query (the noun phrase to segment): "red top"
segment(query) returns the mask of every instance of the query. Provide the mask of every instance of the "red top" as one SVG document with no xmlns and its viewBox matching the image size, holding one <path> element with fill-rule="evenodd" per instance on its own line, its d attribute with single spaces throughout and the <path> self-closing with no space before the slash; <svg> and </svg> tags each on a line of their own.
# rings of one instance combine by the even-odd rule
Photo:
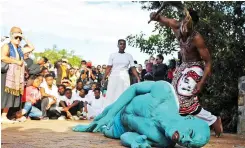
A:
<svg viewBox="0 0 245 148">
<path fill-rule="evenodd" d="M 175 67 L 174 69 L 169 69 L 168 72 L 168 79 L 171 79 L 172 80 L 174 76 L 173 75 L 175 71 Z"/>
</svg>

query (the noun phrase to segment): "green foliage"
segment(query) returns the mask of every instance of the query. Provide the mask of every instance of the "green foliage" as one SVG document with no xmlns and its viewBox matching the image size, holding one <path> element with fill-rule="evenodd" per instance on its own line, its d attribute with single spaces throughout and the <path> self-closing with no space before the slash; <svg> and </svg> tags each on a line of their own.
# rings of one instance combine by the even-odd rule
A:
<svg viewBox="0 0 245 148">
<path fill-rule="evenodd" d="M 55 48 L 57 47 L 55 46 L 51 49 L 45 49 L 45 51 L 44 52 L 34 53 L 35 59 L 39 58 L 37 57 L 42 57 L 44 56 L 48 58 L 51 64 L 52 63 L 53 63 L 60 59 L 65 58 L 68 60 L 68 64 L 69 63 L 73 66 L 80 66 L 80 63 L 82 59 L 79 56 L 75 55 L 74 56 L 74 51 L 68 51 L 67 49 L 63 49 L 59 50 Z"/>
<path fill-rule="evenodd" d="M 212 56 L 212 74 L 207 83 L 206 88 L 201 96 L 201 102 L 204 107 L 213 112 L 218 114 L 220 113 L 223 120 L 224 129 L 229 132 L 236 132 L 237 117 L 238 83 L 238 78 L 245 75 L 245 2 L 239 1 L 227 1 L 223 2 L 219 1 L 194 2 L 186 1 L 184 3 L 187 8 L 192 8 L 199 12 L 200 20 L 196 28 L 204 38 Z M 177 40 L 176 40 L 172 31 L 168 28 L 162 27 L 157 23 L 155 23 L 155 27 L 154 34 L 148 38 L 142 33 L 138 35 L 129 35 L 127 39 L 130 45 L 136 47 L 140 48 L 141 51 L 150 54 L 155 52 L 168 54 L 171 52 L 175 51 L 178 46 Z M 169 7 L 161 13 L 168 17 L 179 19 L 181 13 L 172 7 Z M 140 2 L 142 5 L 142 9 L 151 10 L 156 11 L 160 6 L 160 2 Z"/>
</svg>

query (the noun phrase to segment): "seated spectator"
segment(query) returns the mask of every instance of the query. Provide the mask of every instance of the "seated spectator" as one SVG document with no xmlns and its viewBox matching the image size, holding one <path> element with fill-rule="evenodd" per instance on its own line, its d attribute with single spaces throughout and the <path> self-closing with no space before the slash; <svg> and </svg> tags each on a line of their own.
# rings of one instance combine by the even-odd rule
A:
<svg viewBox="0 0 245 148">
<path fill-rule="evenodd" d="M 61 99 L 59 104 L 60 106 L 61 107 L 62 107 L 61 113 L 61 117 L 59 117 L 59 120 L 70 119 L 74 120 L 78 120 L 80 119 L 76 116 L 77 112 L 77 111 L 81 110 L 79 108 L 79 100 L 77 99 L 80 99 L 75 96 L 77 95 L 72 95 L 72 89 L 68 88 L 66 88 L 65 92 L 65 96 L 62 100 Z"/>
<path fill-rule="evenodd" d="M 47 114 L 47 111 L 52 110 L 56 110 L 56 104 L 55 104 L 57 100 L 58 93 L 58 89 L 56 85 L 53 84 L 54 79 L 53 75 L 49 74 L 48 73 L 45 77 L 45 79 L 46 83 L 42 83 L 40 87 L 41 94 L 43 99 L 42 102 L 41 108 L 43 115 L 43 116 L 46 121 L 46 119 L 48 120 L 49 118 Z"/>
<path fill-rule="evenodd" d="M 101 95 L 100 89 L 98 88 L 97 87 L 94 91 L 94 97 L 89 99 L 86 101 L 85 102 L 84 106 L 84 110 L 87 114 L 87 118 L 89 119 L 93 119 L 94 118 L 101 113 L 102 113 L 103 109 L 104 101 L 105 98 L 102 96 Z"/>
<path fill-rule="evenodd" d="M 94 96 L 94 92 L 95 88 L 98 88 L 98 84 L 97 83 L 93 83 L 91 87 L 91 90 L 88 91 L 88 98 L 91 97 L 93 98 Z M 100 95 L 102 95 L 102 92 L 100 92 Z"/>
<path fill-rule="evenodd" d="M 60 100 L 63 100 L 65 96 L 64 93 L 65 95 L 65 91 L 66 87 L 65 86 L 61 84 L 62 85 L 58 85 L 58 93 L 56 103 L 53 105 L 51 107 L 48 111 L 47 113 L 48 117 L 54 119 L 58 119 L 61 115 L 61 107 L 59 107 Z"/>
<path fill-rule="evenodd" d="M 80 96 L 79 101 L 83 101 L 83 102 L 89 99 L 87 98 L 88 92 L 88 90 L 86 89 L 82 89 L 79 93 L 79 98 Z"/>
<path fill-rule="evenodd" d="M 64 77 L 61 82 L 61 84 L 67 86 L 65 87 L 69 87 L 72 88 L 72 84 L 71 80 L 67 77 Z"/>
<path fill-rule="evenodd" d="M 39 87 L 41 83 L 40 79 L 36 76 L 33 76 L 29 78 L 33 80 L 33 84 L 32 85 L 25 88 L 25 93 L 22 98 L 22 101 L 25 102 L 23 109 L 17 112 L 16 113 L 16 117 L 17 121 L 19 119 L 25 115 L 32 118 L 41 118 L 42 116 L 42 112 L 36 107 L 35 106 L 37 102 L 37 101 L 41 99 L 41 94 L 38 88 L 40 88 Z"/>
<path fill-rule="evenodd" d="M 79 109 L 81 109 L 77 112 L 77 116 L 81 119 L 85 119 L 84 116 L 86 116 L 86 112 L 84 112 L 84 105 L 85 101 L 89 100 L 88 99 L 87 97 L 88 91 L 89 90 L 83 89 L 79 92 L 79 95 L 80 99 L 79 97 L 80 105 Z"/>
<path fill-rule="evenodd" d="M 58 86 L 58 98 L 56 99 L 61 100 L 65 97 L 65 94 L 66 86 L 61 84 L 59 85 Z M 57 100 L 57 102 L 58 102 L 58 101 Z"/>
<path fill-rule="evenodd" d="M 83 84 L 81 80 L 78 80 L 76 84 L 76 87 L 73 91 L 73 93 L 79 95 L 80 92 L 83 88 Z"/>
<path fill-rule="evenodd" d="M 74 68 L 70 68 L 69 73 L 69 78 L 72 83 L 70 84 L 72 84 L 72 88 L 75 88 L 76 84 L 77 78 L 75 74 L 75 69 Z"/>
</svg>

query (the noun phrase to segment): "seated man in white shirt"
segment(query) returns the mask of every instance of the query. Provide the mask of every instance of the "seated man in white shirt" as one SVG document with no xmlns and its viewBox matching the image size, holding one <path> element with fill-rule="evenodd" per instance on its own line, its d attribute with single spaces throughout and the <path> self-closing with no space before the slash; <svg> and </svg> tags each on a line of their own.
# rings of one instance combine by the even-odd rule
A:
<svg viewBox="0 0 245 148">
<path fill-rule="evenodd" d="M 89 99 L 87 95 L 88 94 L 88 90 L 84 89 L 81 89 L 79 93 L 79 102 L 80 100 L 79 105 L 79 111 L 77 112 L 77 116 L 81 119 L 85 119 L 84 116 L 86 116 L 86 112 L 84 112 L 84 105 L 85 101 L 87 101 Z"/>
<path fill-rule="evenodd" d="M 56 110 L 56 103 L 58 94 L 58 90 L 57 86 L 53 84 L 54 79 L 53 75 L 49 74 L 48 73 L 45 77 L 45 82 L 43 82 L 40 86 L 40 90 L 42 98 L 41 107 L 42 112 L 42 116 L 43 116 L 45 120 L 50 118 L 47 116 L 48 111 L 52 110 Z"/>
<path fill-rule="evenodd" d="M 94 91 L 94 95 L 93 99 L 91 96 L 86 102 L 85 100 L 84 108 L 85 108 L 84 110 L 87 114 L 88 119 L 92 119 L 94 118 L 101 113 L 102 113 L 103 109 L 104 109 L 103 107 L 105 98 L 102 96 L 101 95 L 100 89 L 98 88 L 97 87 Z"/>
<path fill-rule="evenodd" d="M 59 107 L 60 100 L 64 100 L 65 96 L 65 92 L 66 86 L 61 84 L 59 85 L 58 86 L 58 93 L 56 103 L 52 106 L 51 107 L 49 111 L 48 110 L 48 114 L 49 118 L 58 119 L 61 115 L 61 108 L 63 107 Z"/>
<path fill-rule="evenodd" d="M 59 117 L 59 120 L 70 119 L 75 120 L 79 120 L 79 119 L 76 115 L 79 110 L 79 100 L 78 95 L 74 94 L 73 96 L 72 91 L 72 89 L 70 88 L 66 88 L 65 93 L 65 97 L 60 100 L 59 106 L 62 107 L 61 112 L 61 117 Z"/>
<path fill-rule="evenodd" d="M 91 90 L 88 91 L 88 97 L 90 97 L 94 98 L 95 95 L 94 94 L 95 89 L 98 88 L 98 84 L 97 83 L 93 83 L 91 87 Z M 100 92 L 100 96 L 102 96 L 102 92 Z"/>
<path fill-rule="evenodd" d="M 74 94 L 75 92 L 78 96 L 80 92 L 83 88 L 83 82 L 80 80 L 78 80 L 76 84 L 76 87 L 73 91 Z"/>
</svg>

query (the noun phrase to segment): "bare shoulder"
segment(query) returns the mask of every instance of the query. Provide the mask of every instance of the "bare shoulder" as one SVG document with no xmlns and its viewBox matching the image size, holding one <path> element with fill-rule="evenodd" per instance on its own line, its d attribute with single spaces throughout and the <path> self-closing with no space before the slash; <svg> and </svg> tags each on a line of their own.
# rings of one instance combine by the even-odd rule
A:
<svg viewBox="0 0 245 148">
<path fill-rule="evenodd" d="M 195 32 L 193 37 L 193 41 L 196 46 L 205 46 L 205 42 L 203 37 L 202 36 L 199 32 Z"/>
<path fill-rule="evenodd" d="M 0 48 L 5 49 L 9 49 L 9 45 L 6 43 Z"/>
<path fill-rule="evenodd" d="M 199 32 L 195 31 L 193 34 L 193 40 L 196 41 L 204 40 L 203 37 Z"/>
<path fill-rule="evenodd" d="M 9 51 L 9 45 L 7 43 L 5 44 L 1 47 L 1 53 L 4 55 L 8 55 Z"/>
</svg>

